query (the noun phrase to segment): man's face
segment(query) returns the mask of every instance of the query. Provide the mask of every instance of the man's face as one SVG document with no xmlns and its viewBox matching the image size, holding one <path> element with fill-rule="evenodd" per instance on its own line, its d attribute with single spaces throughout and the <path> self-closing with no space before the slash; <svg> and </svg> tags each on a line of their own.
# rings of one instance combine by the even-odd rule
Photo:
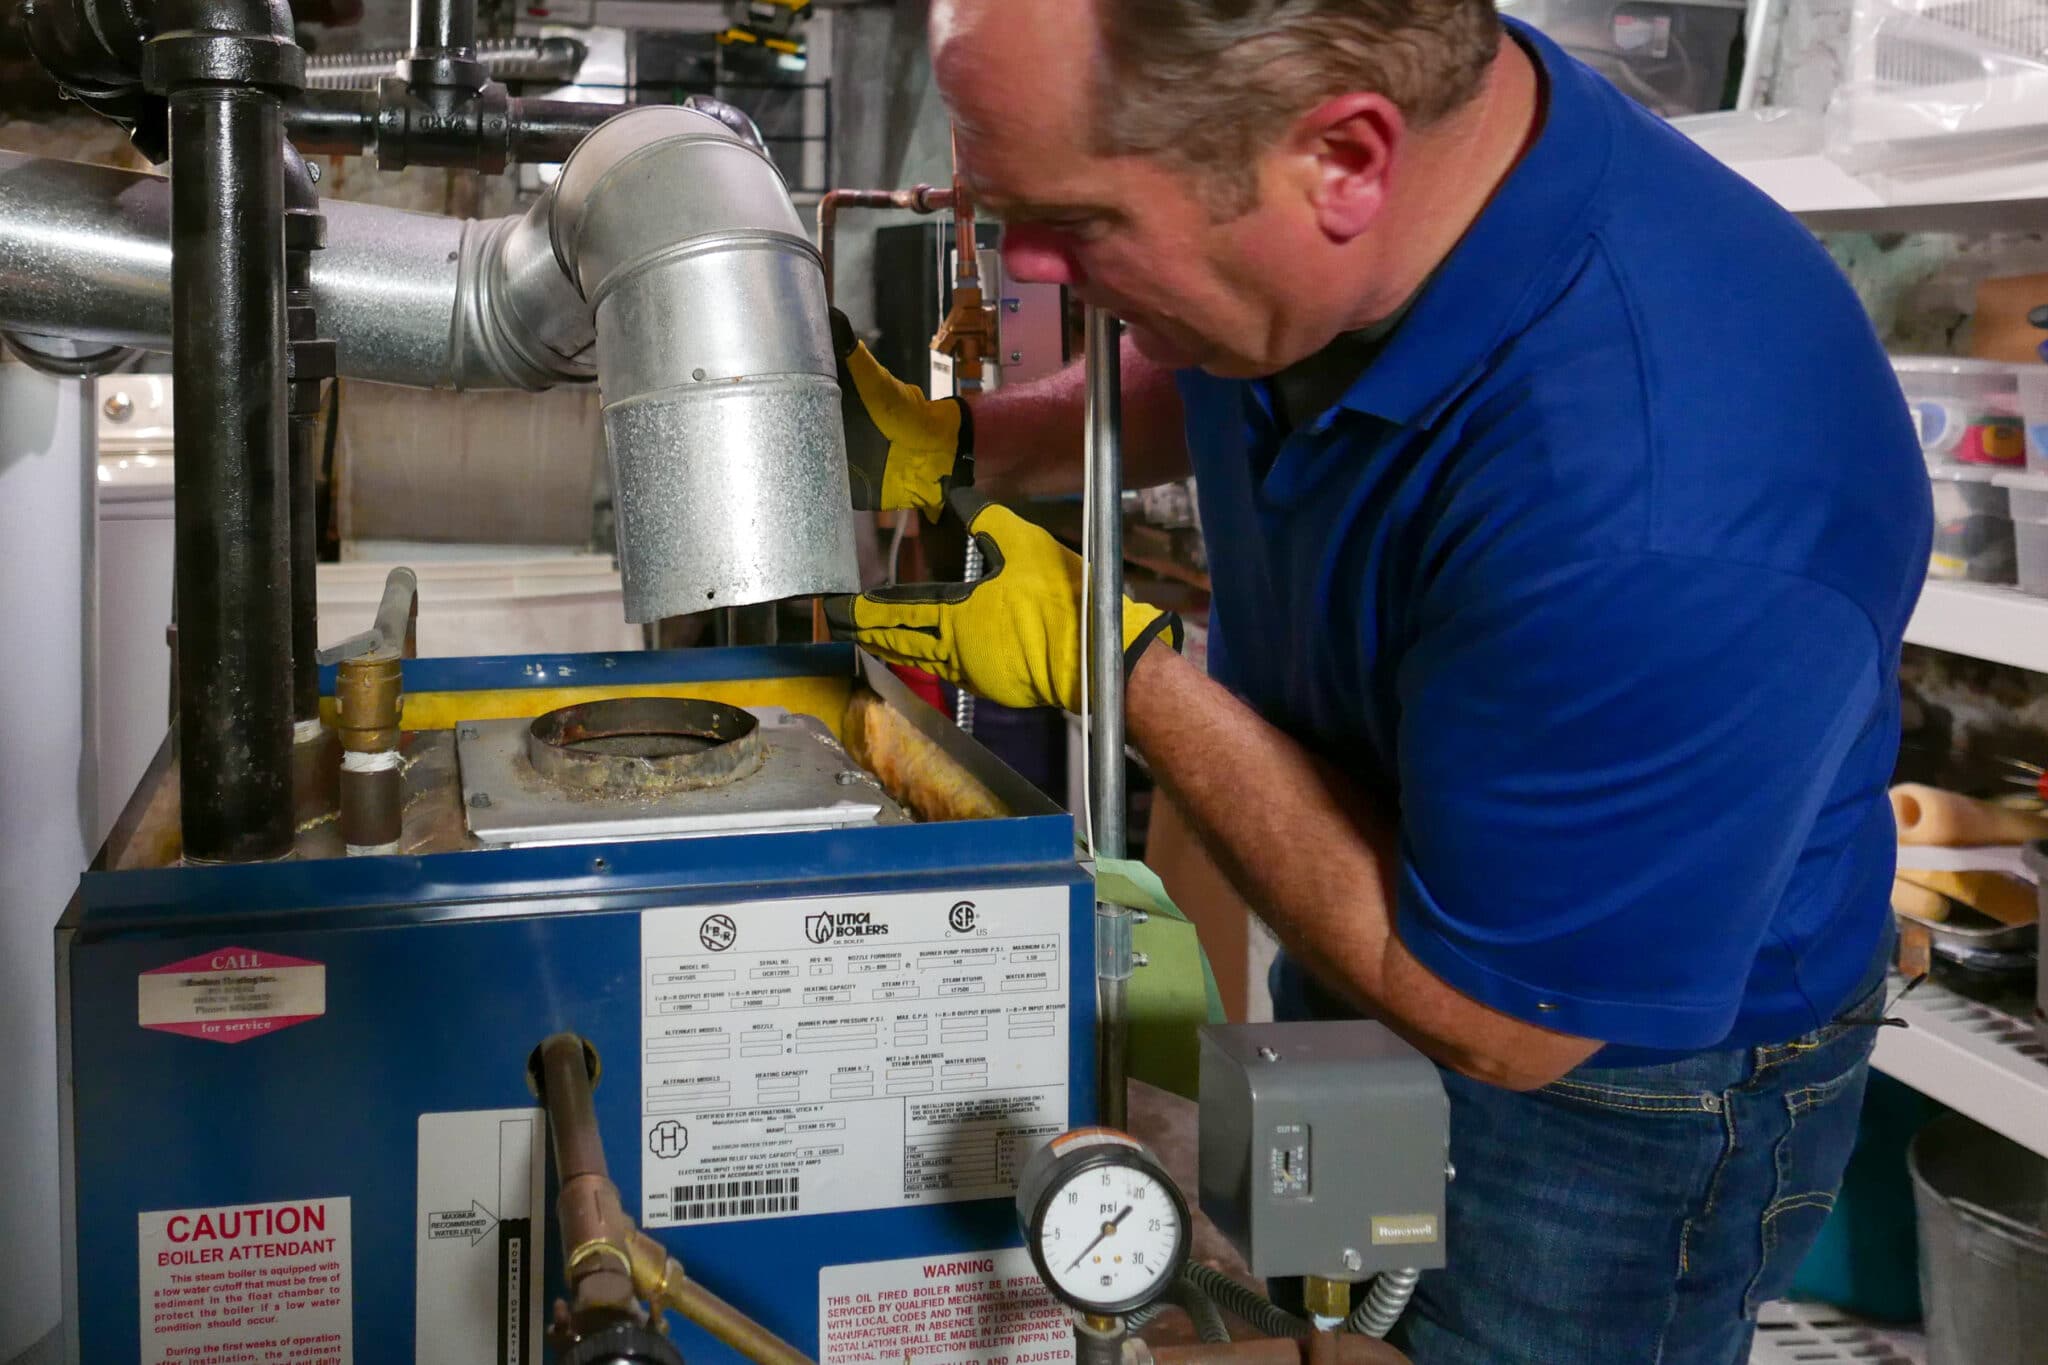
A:
<svg viewBox="0 0 2048 1365">
<path fill-rule="evenodd" d="M 1325 243 L 1296 168 L 1276 153 L 1261 159 L 1259 200 L 1252 210 L 1219 222 L 1194 175 L 1151 157 L 1100 157 L 1090 150 L 1095 21 L 1085 0 L 939 0 L 932 13 L 933 48 L 938 84 L 953 115 L 960 170 L 981 210 L 1004 219 L 1004 268 L 1016 281 L 1066 284 L 1082 300 L 1124 318 L 1140 351 L 1155 362 L 1236 377 L 1270 374 L 1320 347 L 1345 326 L 1315 268 Z"/>
</svg>

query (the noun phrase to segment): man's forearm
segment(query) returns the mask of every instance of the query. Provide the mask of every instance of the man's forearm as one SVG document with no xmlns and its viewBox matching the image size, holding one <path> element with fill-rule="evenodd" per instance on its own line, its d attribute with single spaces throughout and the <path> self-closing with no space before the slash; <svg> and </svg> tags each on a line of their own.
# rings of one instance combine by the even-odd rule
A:
<svg viewBox="0 0 2048 1365">
<path fill-rule="evenodd" d="M 1072 494 L 1081 491 L 1085 396 L 1084 367 L 1078 363 L 1043 379 L 997 390 L 973 403 L 976 486 L 1001 499 Z M 1121 348 L 1124 485 L 1131 488 L 1147 487 L 1185 477 L 1189 469 L 1181 406 L 1171 372 L 1146 361 L 1127 340 Z"/>
<path fill-rule="evenodd" d="M 1399 835 L 1341 776 L 1176 654 L 1155 648 L 1142 657 L 1130 681 L 1126 705 L 1130 737 L 1202 838 L 1207 851 L 1293 955 L 1334 991 L 1388 1024 L 1438 1061 L 1475 1078 L 1515 1089 L 1545 1084 L 1588 1057 L 1600 1044 L 1515 1020 L 1465 996 L 1435 977 L 1403 948 L 1392 926 Z"/>
</svg>

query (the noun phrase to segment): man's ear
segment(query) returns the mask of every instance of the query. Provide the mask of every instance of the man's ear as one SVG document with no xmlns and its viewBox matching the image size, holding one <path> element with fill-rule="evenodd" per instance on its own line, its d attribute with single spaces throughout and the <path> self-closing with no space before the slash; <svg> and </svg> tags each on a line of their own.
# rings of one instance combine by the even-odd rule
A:
<svg viewBox="0 0 2048 1365">
<path fill-rule="evenodd" d="M 1289 133 L 1289 149 L 1307 160 L 1312 169 L 1309 191 L 1321 229 L 1334 242 L 1347 242 L 1364 232 L 1377 219 L 1386 202 L 1396 158 L 1405 136 L 1405 123 L 1399 108 L 1379 93 L 1354 92 L 1330 98 L 1299 118 Z"/>
</svg>

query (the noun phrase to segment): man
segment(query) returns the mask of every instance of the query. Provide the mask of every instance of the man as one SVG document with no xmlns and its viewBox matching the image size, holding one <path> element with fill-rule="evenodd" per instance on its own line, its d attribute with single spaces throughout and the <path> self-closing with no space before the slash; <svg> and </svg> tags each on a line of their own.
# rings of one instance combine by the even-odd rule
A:
<svg viewBox="0 0 2048 1365">
<path fill-rule="evenodd" d="M 1929 550 L 1929 495 L 1895 382 L 1853 294 L 1812 239 L 1776 207 L 1533 31 L 1500 21 L 1483 0 L 938 0 L 931 27 L 934 62 L 976 200 L 1006 220 L 1004 259 L 1016 279 L 1056 281 L 1127 320 L 1126 471 L 1135 485 L 1196 472 L 1214 585 L 1208 678 L 1165 646 L 1156 610 L 1126 605 L 1129 736 L 1221 866 L 1287 948 L 1276 999 L 1296 1017 L 1369 1012 L 1438 1061 L 1453 1103 L 1448 1269 L 1425 1276 L 1400 1332 L 1416 1361 L 1726 1364 L 1745 1360 L 1758 1305 L 1783 1292 L 1832 1201 L 1854 1133 L 1888 949 L 1893 837 L 1884 793 L 1898 741 L 1896 657 Z M 964 505 L 995 569 L 974 591 L 881 591 L 840 606 L 860 642 L 1010 705 L 1077 705 L 1078 574 L 1068 552 L 1000 507 Z M 964 411 L 898 387 L 844 335 L 850 443 L 864 500 L 937 512 L 955 479 Z M 981 399 L 970 415 L 977 489 L 1010 496 L 1077 489 L 1081 381 L 1073 374 Z"/>
</svg>

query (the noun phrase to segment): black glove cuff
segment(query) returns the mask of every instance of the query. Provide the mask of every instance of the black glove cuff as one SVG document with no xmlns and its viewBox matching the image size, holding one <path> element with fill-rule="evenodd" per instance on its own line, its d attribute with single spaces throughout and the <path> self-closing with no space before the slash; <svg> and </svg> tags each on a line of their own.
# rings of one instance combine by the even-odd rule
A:
<svg viewBox="0 0 2048 1365">
<path fill-rule="evenodd" d="M 1124 674 L 1127 682 L 1141 656 L 1150 645 L 1163 634 L 1167 638 L 1169 646 L 1177 653 L 1182 650 L 1184 631 L 1182 622 L 1177 613 L 1168 611 L 1153 619 L 1128 646 L 1124 654 Z"/>
<path fill-rule="evenodd" d="M 956 404 L 959 412 L 959 427 L 955 462 L 951 476 L 951 486 L 956 487 L 971 487 L 973 483 L 974 463 L 974 423 L 972 406 L 956 395 L 950 400 Z"/>
</svg>

